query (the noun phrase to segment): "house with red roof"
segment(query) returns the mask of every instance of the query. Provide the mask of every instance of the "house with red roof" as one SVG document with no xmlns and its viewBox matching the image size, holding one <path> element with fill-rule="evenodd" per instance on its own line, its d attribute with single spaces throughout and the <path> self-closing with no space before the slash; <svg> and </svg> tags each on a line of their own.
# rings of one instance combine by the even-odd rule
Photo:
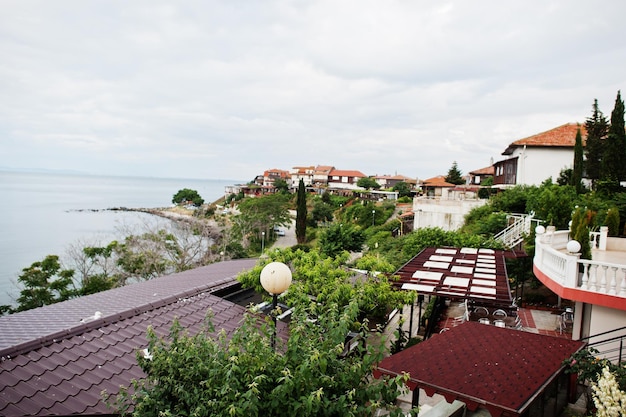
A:
<svg viewBox="0 0 626 417">
<path fill-rule="evenodd" d="M 414 230 L 427 227 L 438 227 L 444 230 L 457 230 L 463 225 L 465 215 L 475 207 L 485 204 L 486 200 L 478 198 L 478 189 L 474 186 L 459 186 L 449 183 L 445 180 L 445 176 L 441 175 L 421 181 L 420 185 L 423 192 L 422 196 L 414 198 L 413 203 L 414 220 L 413 224 Z"/>
<path fill-rule="evenodd" d="M 575 138 L 578 130 L 580 128 L 584 144 L 586 133 L 584 126 L 574 123 L 568 123 L 547 131 L 512 142 L 502 154 L 507 158 L 494 164 L 494 185 L 502 187 L 518 185 L 539 185 L 550 177 L 555 182 L 562 169 L 573 167 Z"/>
<path fill-rule="evenodd" d="M 351 189 L 358 189 L 357 184 L 358 180 L 367 176 L 361 172 L 357 170 L 340 170 L 334 169 L 329 172 L 328 179 L 328 185 L 330 188 Z"/>
</svg>

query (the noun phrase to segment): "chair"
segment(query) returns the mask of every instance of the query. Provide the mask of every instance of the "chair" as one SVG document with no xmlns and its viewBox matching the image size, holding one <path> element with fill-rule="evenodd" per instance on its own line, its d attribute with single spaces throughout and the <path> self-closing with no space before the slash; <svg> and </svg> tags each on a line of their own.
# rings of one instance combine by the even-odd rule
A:
<svg viewBox="0 0 626 417">
<path fill-rule="evenodd" d="M 502 320 L 494 320 L 494 325 L 497 327 L 505 328 L 506 326 L 505 322 Z"/>
<path fill-rule="evenodd" d="M 560 334 L 563 334 L 563 332 L 568 330 L 569 328 L 573 326 L 573 311 L 569 308 L 559 316 L 559 330 Z"/>
<path fill-rule="evenodd" d="M 494 311 L 493 316 L 497 318 L 505 318 L 507 317 L 507 313 L 503 310 L 502 309 L 498 309 Z"/>
<path fill-rule="evenodd" d="M 477 316 L 481 317 L 485 317 L 489 316 L 489 312 L 487 308 L 482 306 L 481 306 L 474 308 L 474 312 Z"/>
<path fill-rule="evenodd" d="M 487 318 L 481 318 L 477 321 L 479 321 L 479 323 L 484 324 L 490 325 L 488 324 L 490 324 L 490 320 Z"/>
</svg>

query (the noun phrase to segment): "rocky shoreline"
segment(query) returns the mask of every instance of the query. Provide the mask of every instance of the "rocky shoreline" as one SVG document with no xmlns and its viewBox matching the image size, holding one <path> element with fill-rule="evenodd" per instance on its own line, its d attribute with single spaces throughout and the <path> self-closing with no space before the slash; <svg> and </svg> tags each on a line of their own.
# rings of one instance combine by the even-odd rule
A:
<svg viewBox="0 0 626 417">
<path fill-rule="evenodd" d="M 202 219 L 194 216 L 193 211 L 180 207 L 146 208 L 111 207 L 113 208 L 101 209 L 83 209 L 71 210 L 78 212 L 94 212 L 111 211 L 134 212 L 149 214 L 177 222 L 193 225 L 202 226 L 203 229 L 207 230 L 206 235 L 214 239 L 220 237 L 222 233 L 222 227 L 219 226 L 215 220 L 206 218 Z"/>
</svg>

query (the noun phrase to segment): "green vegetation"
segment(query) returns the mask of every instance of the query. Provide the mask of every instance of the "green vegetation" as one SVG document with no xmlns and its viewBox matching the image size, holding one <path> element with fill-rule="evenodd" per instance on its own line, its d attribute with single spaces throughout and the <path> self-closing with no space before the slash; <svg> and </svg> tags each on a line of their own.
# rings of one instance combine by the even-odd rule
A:
<svg viewBox="0 0 626 417">
<path fill-rule="evenodd" d="M 445 178 L 446 182 L 457 185 L 465 184 L 465 181 L 462 175 L 462 173 L 459 169 L 456 161 L 454 161 Z"/>
<path fill-rule="evenodd" d="M 370 177 L 363 177 L 358 180 L 356 185 L 359 187 L 369 190 L 370 189 L 378 189 L 381 187 L 374 178 Z"/>
<path fill-rule="evenodd" d="M 368 330 L 363 326 L 354 327 L 359 311 L 356 301 L 352 301 L 343 308 L 333 303 L 325 304 L 322 311 L 317 303 L 307 299 L 294 305 L 288 340 L 272 349 L 270 342 L 273 326 L 270 320 L 263 322 L 255 315 L 247 313 L 241 326 L 229 340 L 223 331 L 216 335 L 209 316 L 206 329 L 195 336 L 186 335 L 178 323 L 174 325 L 168 338 L 159 338 L 150 329 L 148 333 L 150 360 L 138 354 L 139 364 L 148 376 L 145 380 L 134 382 L 132 395 L 127 389 L 112 402 L 120 415 L 127 415 L 132 401 L 134 408 L 130 414 L 134 416 L 230 416 L 323 415 L 373 415 L 379 409 L 388 409 L 393 417 L 403 415 L 394 402 L 403 389 L 403 377 L 378 379 L 372 378 L 372 370 L 375 364 L 383 358 L 382 344 L 360 345 L 352 355 L 343 355 L 345 338 L 349 331 L 355 330 L 364 337 Z"/>
<path fill-rule="evenodd" d="M 191 189 L 185 188 L 180 190 L 173 196 L 172 201 L 173 204 L 188 204 L 190 203 L 197 207 L 201 206 L 205 202 L 200 196 L 197 191 Z"/>
<path fill-rule="evenodd" d="M 394 191 L 398 192 L 398 198 L 400 199 L 406 197 L 411 197 L 413 193 L 412 193 L 410 184 L 409 184 L 405 182 L 398 182 L 393 186 L 392 191 Z"/>
<path fill-rule="evenodd" d="M 297 211 L 296 218 L 295 230 L 297 242 L 298 244 L 302 244 L 306 241 L 307 207 L 307 196 L 304 182 L 301 178 L 300 180 L 297 193 L 297 203 L 296 207 Z"/>
</svg>

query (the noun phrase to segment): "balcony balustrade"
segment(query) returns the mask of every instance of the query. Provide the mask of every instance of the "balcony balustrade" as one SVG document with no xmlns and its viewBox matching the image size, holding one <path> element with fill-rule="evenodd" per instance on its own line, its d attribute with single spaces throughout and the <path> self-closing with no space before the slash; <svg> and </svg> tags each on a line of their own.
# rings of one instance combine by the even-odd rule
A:
<svg viewBox="0 0 626 417">
<path fill-rule="evenodd" d="M 622 248 L 613 248 L 607 244 L 608 239 L 605 227 L 599 232 L 590 233 L 590 241 L 592 248 L 592 260 L 580 259 L 580 253 L 575 253 L 568 251 L 568 243 L 570 239 L 568 231 L 556 231 L 548 226 L 548 231 L 543 232 L 541 227 L 537 232 L 534 261 L 534 270 L 537 277 L 548 287 L 558 295 L 566 299 L 605 306 L 622 310 L 626 310 L 626 250 Z"/>
</svg>

